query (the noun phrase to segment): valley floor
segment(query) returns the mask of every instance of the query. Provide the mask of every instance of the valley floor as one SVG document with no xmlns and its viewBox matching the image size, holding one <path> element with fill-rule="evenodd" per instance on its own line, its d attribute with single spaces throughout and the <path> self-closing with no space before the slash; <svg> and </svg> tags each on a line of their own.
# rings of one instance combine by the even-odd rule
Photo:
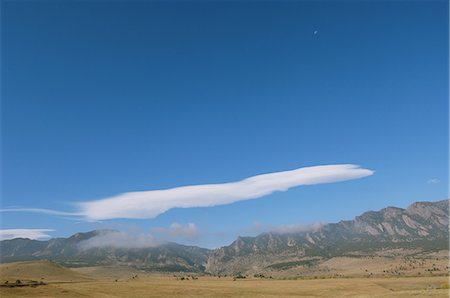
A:
<svg viewBox="0 0 450 298">
<path fill-rule="evenodd" d="M 98 298 L 105 297 L 142 297 L 296 297 L 300 296 L 309 297 L 448 297 L 448 277 L 444 276 L 430 277 L 353 278 L 312 279 L 298 280 L 244 279 L 235 280 L 231 278 L 201 277 L 197 279 L 181 280 L 174 277 L 164 276 L 146 276 L 123 280 L 97 280 L 70 282 L 50 282 L 45 285 L 34 287 L 18 287 L 12 288 L 0 287 L 0 297 L 94 297 Z"/>
</svg>

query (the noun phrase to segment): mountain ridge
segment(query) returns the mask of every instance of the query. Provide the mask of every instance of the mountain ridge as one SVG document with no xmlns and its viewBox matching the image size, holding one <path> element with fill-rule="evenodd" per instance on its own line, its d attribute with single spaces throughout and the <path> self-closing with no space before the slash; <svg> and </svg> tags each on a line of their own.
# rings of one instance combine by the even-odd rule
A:
<svg viewBox="0 0 450 298">
<path fill-rule="evenodd" d="M 114 230 L 96 230 L 84 233 L 77 233 L 67 238 L 54 238 L 44 241 L 21 238 L 0 241 L 0 262 L 47 259 L 69 267 L 98 266 L 120 264 L 148 271 L 177 272 L 182 271 L 215 274 L 233 274 L 251 272 L 263 272 L 269 269 L 278 268 L 277 264 L 310 264 L 310 259 L 321 260 L 344 256 L 369 256 L 386 250 L 399 249 L 406 251 L 433 251 L 448 250 L 449 230 L 449 199 L 433 202 L 424 201 L 412 203 L 406 209 L 389 206 L 378 211 L 367 211 L 351 220 L 345 220 L 314 227 L 308 230 L 286 233 L 268 232 L 252 237 L 240 236 L 229 245 L 212 250 L 195 246 L 190 246 L 169 242 L 155 246 L 130 248 L 109 246 L 80 249 L 80 244 L 103 234 L 114 233 Z"/>
<path fill-rule="evenodd" d="M 273 263 L 283 261 L 297 262 L 306 258 L 318 257 L 324 259 L 342 256 L 356 256 L 371 255 L 381 249 L 448 250 L 449 204 L 448 200 L 433 202 L 416 202 L 405 208 L 387 207 L 377 211 L 367 211 L 351 220 L 342 220 L 336 223 L 326 224 L 314 231 L 281 234 L 273 233 L 266 233 L 253 237 L 240 237 L 229 245 L 215 250 L 208 260 L 207 271 L 217 274 L 231 274 L 238 271 L 245 272 L 262 271 Z"/>
</svg>

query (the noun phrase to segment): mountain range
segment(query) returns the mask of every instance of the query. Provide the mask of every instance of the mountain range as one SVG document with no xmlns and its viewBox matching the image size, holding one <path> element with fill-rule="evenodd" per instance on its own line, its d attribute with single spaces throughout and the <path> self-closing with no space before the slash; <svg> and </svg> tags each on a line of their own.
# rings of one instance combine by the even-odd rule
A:
<svg viewBox="0 0 450 298">
<path fill-rule="evenodd" d="M 298 267 L 310 267 L 335 257 L 357 257 L 372 256 L 393 251 L 405 255 L 443 251 L 449 251 L 449 199 L 436 202 L 415 202 L 405 209 L 393 207 L 388 207 L 378 211 L 368 211 L 352 220 L 344 220 L 337 223 L 325 224 L 305 231 L 288 233 L 269 232 L 253 237 L 239 237 L 231 244 L 214 250 L 171 243 L 166 243 L 150 247 L 131 248 L 110 246 L 98 247 L 86 247 L 82 244 L 97 237 L 117 232 L 112 230 L 98 230 L 85 233 L 78 233 L 68 238 L 58 238 L 42 241 L 20 238 L 0 241 L 0 259 L 1 263 L 17 261 L 47 259 L 68 267 L 77 267 L 123 265 L 150 272 L 193 272 L 219 275 L 282 271 Z"/>
</svg>

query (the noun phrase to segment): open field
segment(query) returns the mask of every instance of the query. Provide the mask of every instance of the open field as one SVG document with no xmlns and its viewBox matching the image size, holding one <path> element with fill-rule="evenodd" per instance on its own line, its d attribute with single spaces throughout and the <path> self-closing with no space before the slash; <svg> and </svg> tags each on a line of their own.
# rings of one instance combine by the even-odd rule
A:
<svg viewBox="0 0 450 298">
<path fill-rule="evenodd" d="M 20 277 L 25 284 L 27 280 L 44 280 L 46 284 L 33 287 L 28 286 L 18 287 L 0 287 L 0 297 L 7 297 L 294 297 L 298 296 L 323 297 L 430 297 L 448 297 L 448 276 L 400 277 L 390 277 L 318 278 L 290 280 L 248 278 L 235 280 L 231 277 L 224 277 L 198 276 L 194 278 L 186 274 L 181 276 L 145 274 L 125 270 L 128 268 L 100 267 L 81 268 L 74 270 L 65 268 L 50 262 L 42 261 L 38 262 L 25 262 L 4 264 L 0 265 L 2 286 L 7 279 L 10 284 Z"/>
<path fill-rule="evenodd" d="M 211 278 L 207 277 L 196 280 L 175 280 L 174 278 L 153 276 L 118 282 L 101 280 L 97 281 L 54 283 L 36 287 L 4 288 L 0 290 L 1 297 L 286 297 L 305 296 L 328 297 L 348 296 L 367 297 L 448 297 L 448 290 L 439 288 L 448 281 L 446 277 L 396 278 L 363 278 L 304 280 L 259 280 L 255 279 L 239 280 Z"/>
</svg>

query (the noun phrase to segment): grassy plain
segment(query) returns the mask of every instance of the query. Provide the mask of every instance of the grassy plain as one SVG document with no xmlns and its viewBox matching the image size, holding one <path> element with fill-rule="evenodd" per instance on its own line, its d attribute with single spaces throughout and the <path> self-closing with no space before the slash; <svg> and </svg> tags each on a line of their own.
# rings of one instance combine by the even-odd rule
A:
<svg viewBox="0 0 450 298">
<path fill-rule="evenodd" d="M 43 278 L 46 284 L 35 287 L 26 286 L 20 287 L 0 287 L 0 297 L 132 297 L 283 297 L 439 297 L 448 297 L 448 276 L 394 277 L 317 278 L 290 280 L 247 278 L 234 280 L 230 277 L 197 276 L 194 280 L 191 276 L 185 275 L 181 276 L 145 274 L 128 271 L 124 268 L 104 267 L 81 268 L 76 271 L 59 266 L 49 262 L 23 262 L 21 263 L 0 265 L 2 285 L 7 280 L 11 282 L 18 278 L 39 280 Z"/>
<path fill-rule="evenodd" d="M 197 280 L 177 280 L 167 277 L 152 276 L 138 279 L 117 282 L 104 280 L 77 282 L 67 282 L 51 283 L 44 286 L 12 288 L 0 288 L 1 297 L 133 297 L 296 297 L 300 296 L 309 297 L 424 297 L 448 297 L 448 289 L 440 289 L 441 285 L 447 282 L 447 277 L 421 277 L 399 278 L 346 278 L 307 280 L 261 280 L 253 279 L 232 281 L 232 279 L 204 277 Z"/>
</svg>

